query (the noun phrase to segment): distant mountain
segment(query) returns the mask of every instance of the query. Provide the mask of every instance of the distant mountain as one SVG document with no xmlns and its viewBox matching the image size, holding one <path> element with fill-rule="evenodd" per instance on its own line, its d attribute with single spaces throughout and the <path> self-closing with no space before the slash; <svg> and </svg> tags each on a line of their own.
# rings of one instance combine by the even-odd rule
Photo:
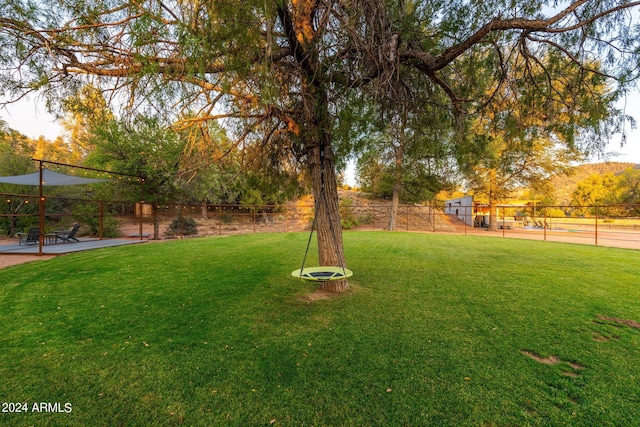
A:
<svg viewBox="0 0 640 427">
<path fill-rule="evenodd" d="M 565 205 L 570 204 L 572 195 L 578 184 L 592 175 L 597 174 L 603 175 L 609 173 L 618 174 L 630 168 L 640 168 L 640 165 L 632 163 L 618 162 L 604 162 L 600 163 L 586 164 L 575 167 L 569 176 L 557 176 L 553 181 L 553 185 L 555 189 L 556 200 L 561 205 Z"/>
</svg>

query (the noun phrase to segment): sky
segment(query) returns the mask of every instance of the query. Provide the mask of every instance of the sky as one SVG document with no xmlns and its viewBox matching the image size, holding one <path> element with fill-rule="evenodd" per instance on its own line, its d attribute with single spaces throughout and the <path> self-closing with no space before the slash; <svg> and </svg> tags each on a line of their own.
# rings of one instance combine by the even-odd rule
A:
<svg viewBox="0 0 640 427">
<path fill-rule="evenodd" d="M 51 141 L 62 134 L 62 130 L 55 117 L 47 112 L 45 104 L 34 97 L 8 106 L 0 111 L 0 118 L 6 122 L 9 127 L 18 131 L 30 138 L 35 139 L 42 136 Z M 593 163 L 606 160 L 640 164 L 640 129 L 631 129 L 627 126 L 627 142 L 624 147 L 620 147 L 621 135 L 613 135 L 610 143 L 606 150 L 609 155 L 604 159 L 590 159 Z M 625 108 L 627 114 L 635 118 L 640 127 L 640 91 L 636 90 L 630 93 L 626 100 L 626 108 L 622 103 L 618 108 Z M 356 185 L 354 173 L 355 167 L 351 163 L 346 172 L 346 183 L 352 186 Z"/>
<path fill-rule="evenodd" d="M 18 131 L 23 134 L 32 139 L 36 139 L 40 136 L 44 136 L 47 139 L 52 141 L 58 136 L 62 134 L 62 130 L 54 116 L 48 113 L 43 102 L 34 99 L 20 101 L 14 104 L 8 105 L 6 108 L 0 109 L 0 118 L 7 123 L 8 127 Z"/>
</svg>

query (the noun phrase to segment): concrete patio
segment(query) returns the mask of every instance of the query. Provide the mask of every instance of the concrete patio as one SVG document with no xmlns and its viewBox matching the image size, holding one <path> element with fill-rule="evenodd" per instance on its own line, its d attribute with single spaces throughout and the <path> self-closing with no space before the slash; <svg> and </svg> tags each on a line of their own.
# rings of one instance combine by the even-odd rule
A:
<svg viewBox="0 0 640 427">
<path fill-rule="evenodd" d="M 104 240 L 85 238 L 80 238 L 78 242 L 68 243 L 60 243 L 45 245 L 42 248 L 42 255 L 57 255 L 101 248 L 135 244 L 148 242 L 147 240 L 133 239 L 102 239 Z M 39 255 L 39 244 L 20 245 L 17 240 L 5 240 L 0 243 L 0 255 Z"/>
</svg>

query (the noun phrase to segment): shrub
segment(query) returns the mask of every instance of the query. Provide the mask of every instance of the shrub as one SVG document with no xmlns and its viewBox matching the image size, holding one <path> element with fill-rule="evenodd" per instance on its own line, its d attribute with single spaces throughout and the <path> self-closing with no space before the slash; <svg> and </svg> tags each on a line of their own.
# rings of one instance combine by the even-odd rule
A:
<svg viewBox="0 0 640 427">
<path fill-rule="evenodd" d="M 190 236 L 198 234 L 197 225 L 193 218 L 189 218 L 179 217 L 171 222 L 166 231 L 165 232 L 166 237 L 184 236 Z"/>
<path fill-rule="evenodd" d="M 359 225 L 359 221 L 352 209 L 354 201 L 350 198 L 346 197 L 341 200 L 339 204 L 340 217 L 341 225 L 343 229 L 348 230 L 358 226 Z"/>
<path fill-rule="evenodd" d="M 358 216 L 358 221 L 360 225 L 369 225 L 373 224 L 373 214 L 370 212 L 366 213 L 365 213 Z"/>
<path fill-rule="evenodd" d="M 112 238 L 120 237 L 120 224 L 118 220 L 114 217 L 110 216 L 103 217 L 103 225 L 102 223 L 103 228 L 102 233 L 103 237 Z"/>
</svg>

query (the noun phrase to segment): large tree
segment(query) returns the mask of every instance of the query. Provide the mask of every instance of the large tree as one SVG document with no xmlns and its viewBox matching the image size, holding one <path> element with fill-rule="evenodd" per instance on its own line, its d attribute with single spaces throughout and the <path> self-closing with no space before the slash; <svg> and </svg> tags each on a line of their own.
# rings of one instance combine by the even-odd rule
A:
<svg viewBox="0 0 640 427">
<path fill-rule="evenodd" d="M 134 179 L 130 184 L 129 179 L 122 180 L 122 186 L 119 190 L 120 196 L 126 195 L 130 199 L 143 201 L 155 205 L 179 199 L 180 195 L 180 187 L 178 178 L 181 156 L 184 150 L 185 143 L 176 132 L 163 125 L 156 119 L 138 115 L 130 121 L 112 119 L 91 129 L 89 143 L 96 148 L 85 162 L 90 166 L 96 166 L 100 168 L 130 175 L 141 179 Z M 159 224 L 156 209 L 153 209 L 154 239 L 159 239 Z"/>
<path fill-rule="evenodd" d="M 541 58 L 536 64 L 528 64 L 524 53 L 517 51 L 506 65 L 510 67 L 514 82 L 493 92 L 493 102 L 475 117 L 470 127 L 471 138 L 476 140 L 474 156 L 462 162 L 461 169 L 466 173 L 468 185 L 478 195 L 485 196 L 490 206 L 490 230 L 497 230 L 497 203 L 504 200 L 518 187 L 541 188 L 549 184 L 554 176 L 567 174 L 572 164 L 583 159 L 583 151 L 599 149 L 602 140 L 618 129 L 624 116 L 614 106 L 615 97 L 606 86 L 606 80 L 601 73 L 596 72 L 586 81 L 580 74 L 581 70 L 575 63 L 550 56 Z M 549 97 L 537 89 L 548 79 L 547 69 L 551 67 L 559 68 L 552 86 L 555 96 Z M 599 64 L 592 64 L 593 70 L 599 70 Z"/>
<path fill-rule="evenodd" d="M 455 173 L 453 153 L 451 149 L 451 141 L 453 134 L 447 125 L 437 121 L 424 120 L 430 116 L 421 111 L 420 114 L 409 118 L 404 115 L 397 115 L 381 121 L 385 126 L 371 136 L 369 144 L 362 148 L 357 162 L 358 181 L 364 191 L 369 192 L 378 197 L 390 198 L 392 200 L 388 230 L 395 230 L 398 208 L 400 199 L 406 202 L 421 203 L 432 201 L 437 193 L 446 188 L 454 182 Z"/>
<path fill-rule="evenodd" d="M 100 90 L 88 84 L 80 90 L 76 95 L 68 97 L 62 101 L 63 117 L 61 121 L 62 126 L 65 132 L 65 139 L 67 143 L 73 150 L 74 156 L 67 161 L 72 164 L 81 164 L 84 160 L 95 148 L 90 143 L 92 136 L 92 130 L 114 119 L 114 116 Z"/>
<path fill-rule="evenodd" d="M 272 137 L 287 133 L 291 143 L 290 152 L 305 162 L 311 173 L 317 205 L 320 264 L 345 264 L 339 222 L 334 151 L 337 110 L 349 109 L 348 98 L 365 90 L 376 99 L 388 99 L 406 67 L 422 74 L 447 101 L 439 106 L 454 116 L 459 134 L 464 136 L 465 118 L 492 102 L 494 92 L 515 83 L 506 65 L 514 52 L 521 52 L 529 65 L 544 63 L 546 79 L 535 81 L 535 89 L 545 98 L 557 100 L 554 84 L 567 61 L 576 65 L 583 83 L 595 75 L 605 75 L 623 87 L 634 78 L 637 37 L 628 10 L 640 3 L 615 0 L 579 0 L 561 4 L 555 1 L 515 0 L 472 2 L 465 0 L 408 1 L 360 0 L 194 1 L 183 2 L 152 0 L 67 0 L 63 2 L 0 0 L 0 55 L 3 92 L 19 97 L 28 91 L 41 90 L 53 101 L 89 79 L 96 85 L 123 94 L 118 100 L 132 108 L 150 108 L 180 116 L 180 108 L 200 110 L 191 121 L 227 119 L 227 126 L 236 125 L 237 138 L 244 144 L 269 144 Z M 473 141 L 460 137 L 460 153 L 473 152 Z M 347 282 L 330 282 L 323 287 L 335 291 L 347 289 Z M 600 58 L 607 61 L 596 69 L 590 65 Z M 558 60 L 541 62 L 542 57 Z M 572 132 L 570 121 L 565 132 Z"/>
<path fill-rule="evenodd" d="M 589 177 L 578 184 L 572 195 L 573 214 L 583 216 L 594 216 L 600 209 L 600 214 L 620 214 L 620 207 L 616 206 L 621 200 L 623 196 L 623 190 L 620 185 L 620 178 L 611 172 L 604 174 L 594 174 Z M 605 204 L 606 208 L 602 209 Z"/>
</svg>

